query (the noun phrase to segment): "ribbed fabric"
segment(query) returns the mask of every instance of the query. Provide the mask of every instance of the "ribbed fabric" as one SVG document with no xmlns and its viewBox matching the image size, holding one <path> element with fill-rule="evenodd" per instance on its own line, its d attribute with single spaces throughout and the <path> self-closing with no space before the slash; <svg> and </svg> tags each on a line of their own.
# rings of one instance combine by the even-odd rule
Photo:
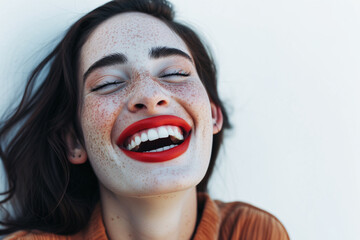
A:
<svg viewBox="0 0 360 240">
<path fill-rule="evenodd" d="M 225 203 L 220 201 L 214 201 L 206 194 L 198 194 L 198 206 L 201 218 L 199 219 L 199 223 L 195 231 L 194 240 L 218 240 L 216 239 L 226 240 L 290 240 L 289 236 L 286 230 L 279 220 L 276 217 L 265 211 L 246 203 L 238 202 Z"/>
<path fill-rule="evenodd" d="M 276 217 L 265 211 L 243 202 L 238 202 L 224 203 L 220 201 L 213 201 L 206 193 L 198 193 L 198 221 L 193 238 L 195 240 L 218 240 L 216 239 L 226 240 L 288 240 L 289 237 L 284 227 Z M 92 239 L 97 240 L 108 240 L 102 218 L 100 204 L 95 208 L 88 225 L 85 229 L 75 235 L 67 236 L 56 235 L 54 234 L 31 231 L 20 231 L 8 236 L 3 240 L 86 240 Z"/>
</svg>

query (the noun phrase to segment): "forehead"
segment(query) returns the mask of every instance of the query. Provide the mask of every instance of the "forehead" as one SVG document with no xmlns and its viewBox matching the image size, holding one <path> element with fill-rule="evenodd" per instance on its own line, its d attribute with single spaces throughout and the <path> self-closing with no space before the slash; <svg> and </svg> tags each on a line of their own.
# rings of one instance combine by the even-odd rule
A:
<svg viewBox="0 0 360 240">
<path fill-rule="evenodd" d="M 106 55 L 117 53 L 122 53 L 126 55 L 130 61 L 137 61 L 148 55 L 148 51 L 153 47 L 160 47 L 165 46 L 179 49 L 189 54 L 190 55 L 189 51 L 181 38 L 168 27 L 165 23 L 158 19 L 149 15 L 135 12 L 119 14 L 107 20 L 98 26 L 91 34 L 81 49 L 80 60 L 80 72 L 83 73 L 90 65 Z"/>
</svg>

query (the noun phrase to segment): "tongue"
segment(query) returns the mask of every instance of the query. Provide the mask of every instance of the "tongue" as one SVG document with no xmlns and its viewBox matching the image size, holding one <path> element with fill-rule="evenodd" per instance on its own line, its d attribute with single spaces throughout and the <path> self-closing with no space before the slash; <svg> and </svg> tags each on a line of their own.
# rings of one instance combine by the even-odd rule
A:
<svg viewBox="0 0 360 240">
<path fill-rule="evenodd" d="M 170 136 L 170 138 L 173 144 L 174 143 L 175 144 L 181 141 L 182 140 L 180 140 L 173 136 Z"/>
</svg>

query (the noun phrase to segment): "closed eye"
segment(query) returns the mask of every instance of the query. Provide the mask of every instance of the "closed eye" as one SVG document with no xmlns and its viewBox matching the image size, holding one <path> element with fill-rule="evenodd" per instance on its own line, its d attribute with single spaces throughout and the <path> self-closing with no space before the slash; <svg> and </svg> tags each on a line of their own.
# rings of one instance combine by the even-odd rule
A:
<svg viewBox="0 0 360 240">
<path fill-rule="evenodd" d="M 190 76 L 190 72 L 182 71 L 173 71 L 175 72 L 165 73 L 159 77 L 162 78 L 163 78 L 175 76 L 180 76 L 185 77 Z"/>
<path fill-rule="evenodd" d="M 113 81 L 107 81 L 91 89 L 91 92 L 94 92 L 99 90 L 108 88 L 109 87 L 115 87 L 115 88 L 119 85 L 125 82 L 117 80 L 115 80 Z"/>
</svg>

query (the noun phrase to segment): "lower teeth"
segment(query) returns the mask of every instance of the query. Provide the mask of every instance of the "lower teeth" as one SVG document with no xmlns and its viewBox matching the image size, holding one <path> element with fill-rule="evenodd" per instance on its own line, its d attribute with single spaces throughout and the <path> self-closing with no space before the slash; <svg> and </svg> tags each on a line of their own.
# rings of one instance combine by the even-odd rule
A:
<svg viewBox="0 0 360 240">
<path fill-rule="evenodd" d="M 179 145 L 169 145 L 171 146 L 167 146 L 160 148 L 148 151 L 144 151 L 147 152 L 159 152 L 167 150 L 175 147 Z"/>
</svg>

